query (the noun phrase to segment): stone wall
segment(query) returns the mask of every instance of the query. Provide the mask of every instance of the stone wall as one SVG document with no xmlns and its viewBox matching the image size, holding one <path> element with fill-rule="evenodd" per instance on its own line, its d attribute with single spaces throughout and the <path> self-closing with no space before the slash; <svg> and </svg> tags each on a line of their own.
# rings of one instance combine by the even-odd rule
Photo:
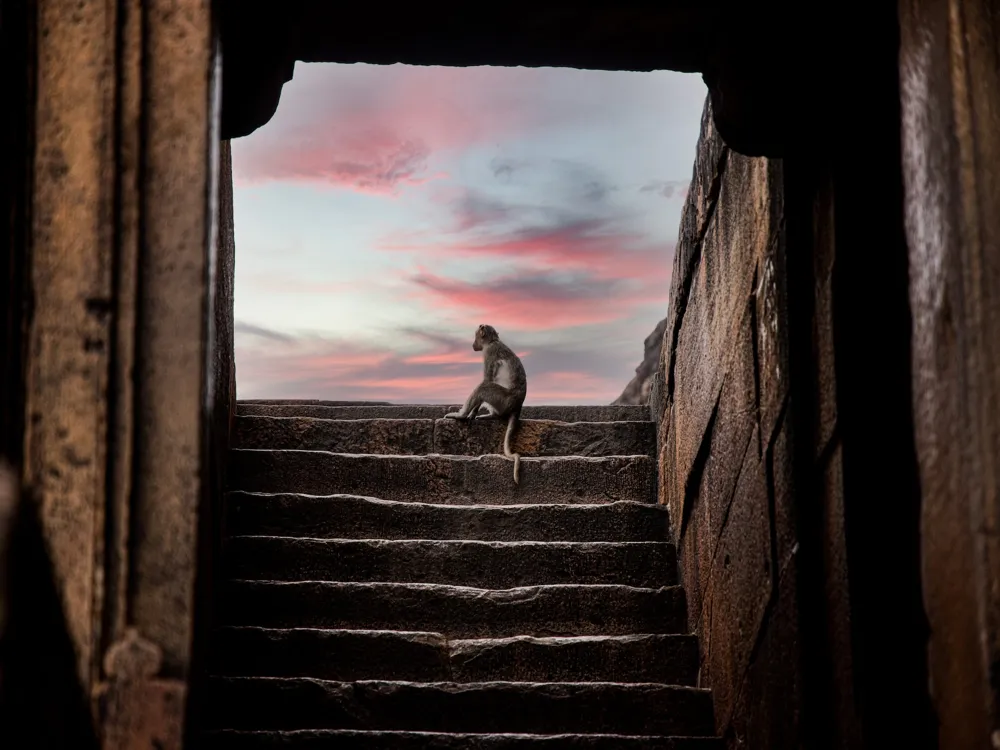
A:
<svg viewBox="0 0 1000 750">
<path fill-rule="evenodd" d="M 660 502 L 668 506 L 687 593 L 689 625 L 699 634 L 702 653 L 700 685 L 713 688 L 718 729 L 734 747 L 795 747 L 798 730 L 794 565 L 788 565 L 797 549 L 792 515 L 789 428 L 786 418 L 788 366 L 782 168 L 778 161 L 740 156 L 726 147 L 717 133 L 706 101 L 691 188 L 682 218 L 660 363 L 652 387 L 651 408 L 659 422 Z"/>
</svg>

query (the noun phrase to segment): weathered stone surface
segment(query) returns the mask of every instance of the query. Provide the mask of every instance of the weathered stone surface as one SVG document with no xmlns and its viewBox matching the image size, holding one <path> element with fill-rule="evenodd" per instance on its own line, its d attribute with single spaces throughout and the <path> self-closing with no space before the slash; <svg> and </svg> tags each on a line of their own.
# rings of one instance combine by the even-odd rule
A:
<svg viewBox="0 0 1000 750">
<path fill-rule="evenodd" d="M 789 566 L 778 580 L 774 608 L 770 616 L 762 623 L 759 645 L 754 652 L 752 661 L 737 691 L 737 703 L 732 715 L 732 724 L 737 734 L 743 738 L 747 747 L 774 748 L 795 747 L 801 730 L 802 716 L 802 676 L 800 671 L 802 663 L 796 581 L 797 575 L 794 566 Z"/>
<path fill-rule="evenodd" d="M 679 557 L 684 561 L 682 568 L 682 584 L 685 588 L 688 602 L 688 620 L 692 627 L 697 626 L 704 606 L 705 593 L 710 584 L 712 562 L 719 540 L 710 536 L 709 520 L 709 504 L 706 497 L 698 497 L 693 504 L 687 525 L 678 546 Z"/>
<path fill-rule="evenodd" d="M 715 410 L 715 418 L 710 424 L 711 432 L 704 438 L 707 442 L 707 454 L 698 476 L 691 479 L 698 481 L 682 542 L 684 565 L 684 583 L 689 599 L 689 620 L 694 627 L 701 620 L 701 611 L 722 529 L 732 501 L 737 480 L 746 456 L 758 457 L 759 443 L 756 428 L 758 414 L 755 393 L 753 341 L 753 330 L 749 324 L 752 316 L 745 312 L 736 349 L 732 353 Z"/>
<path fill-rule="evenodd" d="M 760 458 L 759 434 L 756 430 L 759 415 L 755 389 L 754 331 L 751 325 L 751 316 L 746 309 L 742 318 L 721 388 L 707 457 L 699 489 L 699 501 L 707 503 L 707 523 L 706 536 L 714 554 L 745 458 Z"/>
<path fill-rule="evenodd" d="M 512 450 L 526 456 L 606 456 L 639 455 L 653 456 L 655 448 L 655 424 L 650 421 L 584 421 L 568 422 L 536 420 L 522 420 L 512 440 Z M 474 455 L 501 453 L 506 424 L 496 421 L 473 422 L 466 424 L 444 419 L 436 421 L 434 435 L 436 452 L 447 454 Z"/>
<path fill-rule="evenodd" d="M 311 539 L 265 536 L 241 536 L 228 540 L 226 574 L 235 579 L 289 581 L 293 580 L 422 583 L 437 583 L 488 588 L 504 588 L 548 584 L 619 584 L 640 587 L 656 587 L 676 584 L 676 559 L 673 545 L 666 542 L 525 542 L 413 540 L 363 540 Z"/>
<path fill-rule="evenodd" d="M 218 730 L 207 734 L 212 747 L 221 750 L 272 750 L 276 748 L 291 748 L 295 750 L 479 750 L 626 750 L 723 750 L 724 744 L 718 739 L 682 737 L 678 738 L 641 735 L 628 736 L 615 734 L 494 734 L 438 733 L 398 731 L 389 732 L 346 730 L 255 731 Z"/>
<path fill-rule="evenodd" d="M 302 628 L 277 629 L 253 627 L 225 627 L 214 633 L 212 655 L 213 673 L 228 676 L 287 677 L 308 677 L 346 681 L 378 679 L 425 681 L 445 681 L 451 679 L 447 640 L 440 633 L 373 630 L 341 630 Z"/>
<path fill-rule="evenodd" d="M 546 504 L 502 506 L 448 505 L 388 501 L 348 495 L 317 496 L 290 494 L 261 494 L 234 492 L 228 494 L 229 533 L 236 535 L 255 534 L 320 538 L 442 539 L 447 540 L 462 539 L 488 541 L 663 541 L 669 538 L 667 510 L 657 505 L 627 501 L 596 504 Z"/>
<path fill-rule="evenodd" d="M 675 251 L 673 272 L 671 276 L 670 301 L 661 360 L 668 385 L 673 385 L 669 375 L 673 372 L 677 340 L 691 286 L 694 269 L 700 257 L 703 237 L 709 221 L 714 213 L 727 163 L 729 150 L 717 134 L 712 114 L 711 101 L 707 96 L 702 113 L 700 136 L 697 145 L 692 177 L 686 201 L 681 214 L 678 241 Z"/>
<path fill-rule="evenodd" d="M 240 416 L 236 417 L 232 448 L 241 449 L 289 449 L 326 451 L 342 453 L 419 455 L 437 452 L 434 446 L 434 421 L 421 419 L 394 419 L 338 420 L 301 417 Z"/>
<path fill-rule="evenodd" d="M 383 499 L 462 504 L 503 504 L 557 502 L 604 502 L 616 500 L 652 501 L 654 495 L 655 469 L 652 459 L 642 456 L 587 458 L 526 458 L 521 460 L 519 486 L 513 482 L 513 461 L 499 456 L 472 457 L 347 455 L 313 451 L 234 450 L 231 455 L 231 488 L 236 490 L 317 494 L 345 493 L 379 497 Z"/>
<path fill-rule="evenodd" d="M 345 404 L 338 402 L 314 401 L 264 402 L 248 402 L 240 400 L 237 406 L 238 415 L 246 415 L 288 417 L 292 416 L 331 419 L 441 419 L 446 413 L 458 410 L 461 405 L 411 405 Z M 575 422 L 643 421 L 649 418 L 648 411 L 643 406 L 627 405 L 597 405 L 575 406 L 539 405 L 524 407 L 520 416 L 525 420 L 532 419 Z"/>
<path fill-rule="evenodd" d="M 716 715 L 719 728 L 724 728 L 730 720 L 738 694 L 738 688 L 748 665 L 772 592 L 773 566 L 765 466 L 749 453 L 746 458 L 712 566 L 711 648 L 708 653 L 708 672 L 716 703 Z"/>
<path fill-rule="evenodd" d="M 318 450 L 340 453 L 418 455 L 434 453 L 460 455 L 501 454 L 506 425 L 493 419 L 463 423 L 442 419 L 365 419 L 349 420 L 294 417 L 238 416 L 233 448 Z M 568 423 L 549 420 L 522 420 L 512 442 L 512 450 L 526 456 L 578 456 L 653 455 L 655 443 L 655 426 L 649 421 L 583 422 Z"/>
<path fill-rule="evenodd" d="M 564 638 L 535 638 L 524 636 L 502 639 L 455 640 L 449 643 L 452 679 L 459 681 L 509 680 L 513 681 L 622 682 L 651 682 L 690 686 L 694 684 L 698 663 L 698 646 L 696 637 L 685 635 L 648 635 L 588 636 Z"/>
<path fill-rule="evenodd" d="M 688 635 L 583 636 L 555 638 L 514 637 L 499 639 L 449 640 L 439 633 L 308 629 L 275 629 L 251 627 L 226 627 L 217 632 L 213 653 L 215 674 L 230 676 L 306 677 L 349 681 L 373 679 L 393 680 L 477 682 L 496 680 L 527 682 L 650 682 L 693 686 L 698 664 L 697 639 Z"/>
<path fill-rule="evenodd" d="M 788 393 L 789 381 L 789 325 L 788 318 L 786 244 L 785 232 L 780 230 L 784 216 L 784 191 L 783 166 L 780 161 L 768 161 L 766 179 L 770 196 L 768 227 L 770 237 L 764 253 L 757 260 L 757 284 L 754 293 L 756 332 L 756 376 L 758 380 L 760 437 L 763 445 L 769 444 Z"/>
<path fill-rule="evenodd" d="M 1000 746 L 1000 494 L 1000 429 L 997 405 L 1000 401 L 1000 316 L 1000 280 L 995 263 L 1000 234 L 998 171 L 1000 92 L 1000 15 L 994 0 L 966 0 L 943 7 L 918 0 L 906 0 L 899 8 L 904 180 L 915 393 L 915 434 L 922 493 L 920 553 L 923 600 L 929 625 L 929 673 L 941 747 L 985 746 L 988 734 L 994 747 Z"/>
<path fill-rule="evenodd" d="M 693 688 L 653 684 L 587 683 L 525 683 L 497 682 L 465 684 L 364 681 L 338 682 L 296 678 L 218 678 L 212 680 L 214 709 L 210 714 L 214 727 L 272 729 L 308 728 L 381 729 L 469 732 L 601 732 L 612 726 L 620 734 L 698 735 L 712 731 L 712 706 L 710 693 Z"/>
<path fill-rule="evenodd" d="M 716 403 L 723 378 L 735 350 L 739 325 L 748 309 L 753 288 L 756 260 L 767 248 L 771 230 L 768 223 L 770 197 L 766 161 L 733 155 L 729 158 L 717 206 L 706 231 L 697 271 L 693 278 L 678 336 L 672 374 L 674 386 L 672 397 L 678 408 L 673 409 L 677 494 L 683 492 L 691 472 Z"/>
<path fill-rule="evenodd" d="M 791 563 L 797 548 L 797 515 L 794 502 L 791 447 L 789 437 L 789 420 L 786 413 L 776 426 L 769 457 L 773 489 L 775 552 L 778 576 Z"/>
<path fill-rule="evenodd" d="M 388 630 L 415 630 L 440 632 L 452 638 L 508 637 L 518 635 L 553 636 L 678 633 L 686 630 L 684 591 L 679 587 L 652 589 L 610 585 L 549 585 L 497 590 L 430 584 L 232 581 L 227 585 L 221 610 L 225 624 L 273 627 L 310 627 Z"/>
<path fill-rule="evenodd" d="M 186 706 L 183 697 L 191 670 L 196 576 L 199 566 L 196 533 L 202 501 L 207 499 L 208 461 L 215 424 L 211 422 L 213 265 L 218 138 L 212 108 L 217 58 L 211 7 L 204 2 L 93 4 L 47 0 L 29 5 L 4 3 L 2 28 L 4 121 L 0 195 L 4 217 L 0 303 L 2 452 L 17 441 L 15 458 L 38 515 L 46 563 L 51 563 L 61 622 L 45 646 L 62 656 L 62 637 L 67 634 L 77 661 L 76 681 L 47 672 L 48 655 L 36 654 L 39 670 L 17 685 L 26 695 L 24 714 L 35 719 L 33 682 L 45 683 L 44 722 L 23 735 L 3 719 L 3 744 L 59 747 L 81 728 L 63 704 L 69 691 L 82 690 L 106 747 L 157 743 L 172 750 L 181 746 Z M 109 688 L 105 715 L 96 714 L 103 651 L 122 637 L 126 620 L 162 650 L 162 673 Z M 119 534 L 126 504 L 128 519 L 143 531 L 124 542 Z M 10 586 L 35 586 L 49 572 L 38 570 Z M 41 597 L 36 621 L 49 621 L 48 601 Z M 23 82 L 30 94 L 16 98 Z"/>
</svg>

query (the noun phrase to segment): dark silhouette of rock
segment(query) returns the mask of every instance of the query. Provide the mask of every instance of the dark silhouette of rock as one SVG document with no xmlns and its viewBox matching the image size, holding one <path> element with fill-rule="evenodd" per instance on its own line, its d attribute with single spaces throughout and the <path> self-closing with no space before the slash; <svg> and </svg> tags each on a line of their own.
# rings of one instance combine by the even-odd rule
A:
<svg viewBox="0 0 1000 750">
<path fill-rule="evenodd" d="M 668 320 L 664 318 L 658 323 L 653 331 L 644 341 L 644 356 L 642 361 L 636 368 L 635 375 L 625 388 L 622 393 L 612 404 L 617 405 L 644 405 L 648 403 L 652 380 L 658 366 L 662 347 L 662 343 Z"/>
</svg>

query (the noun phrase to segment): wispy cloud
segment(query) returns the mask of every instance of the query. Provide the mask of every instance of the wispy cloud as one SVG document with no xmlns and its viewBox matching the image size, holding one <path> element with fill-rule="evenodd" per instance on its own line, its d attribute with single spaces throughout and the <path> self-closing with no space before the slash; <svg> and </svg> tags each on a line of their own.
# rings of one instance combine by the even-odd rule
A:
<svg viewBox="0 0 1000 750">
<path fill-rule="evenodd" d="M 445 277 L 426 272 L 412 276 L 412 281 L 423 291 L 432 307 L 457 310 L 470 319 L 483 320 L 524 331 L 559 329 L 620 320 L 628 317 L 633 306 L 650 302 L 649 290 L 632 291 L 624 284 L 590 275 L 547 272 L 525 272 L 473 281 Z"/>
<path fill-rule="evenodd" d="M 526 261 L 549 268 L 585 271 L 601 278 L 648 278 L 651 273 L 665 274 L 672 251 L 672 243 L 655 239 L 634 228 L 635 210 L 614 202 L 611 197 L 618 188 L 599 170 L 589 165 L 567 160 L 524 161 L 494 160 L 492 167 L 497 179 L 508 179 L 529 171 L 534 173 L 533 187 L 547 196 L 545 201 L 512 201 L 486 189 L 462 188 L 446 206 L 452 214 L 443 227 L 428 232 L 398 233 L 387 237 L 381 248 L 387 250 L 418 252 L 424 257 L 446 256 L 482 259 L 489 256 L 511 260 Z"/>
<path fill-rule="evenodd" d="M 682 199 L 686 197 L 690 184 L 690 180 L 652 180 L 640 187 L 640 192 L 645 193 L 655 193 L 669 199 L 677 198 Z"/>
<path fill-rule="evenodd" d="M 266 128 L 235 145 L 239 158 L 234 160 L 235 176 L 238 183 L 249 184 L 271 181 L 306 181 L 363 192 L 394 194 L 403 186 L 420 184 L 446 174 L 431 167 L 433 152 L 465 149 L 473 145 L 573 118 L 579 108 L 566 101 L 547 107 L 537 92 L 546 75 L 538 69 L 475 68 L 466 70 L 436 67 L 378 66 L 296 66 L 294 85 L 286 85 L 278 112 Z"/>
<path fill-rule="evenodd" d="M 246 322 L 236 321 L 234 325 L 234 333 L 238 335 L 244 335 L 281 342 L 290 343 L 296 340 L 291 335 L 277 331 L 261 326 L 254 325 Z"/>
</svg>

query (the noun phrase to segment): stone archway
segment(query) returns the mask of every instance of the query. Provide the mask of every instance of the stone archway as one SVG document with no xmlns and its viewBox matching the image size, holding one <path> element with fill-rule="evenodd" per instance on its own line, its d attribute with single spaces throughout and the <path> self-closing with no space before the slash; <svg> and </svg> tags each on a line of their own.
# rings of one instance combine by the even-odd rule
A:
<svg viewBox="0 0 1000 750">
<path fill-rule="evenodd" d="M 825 748 L 894 741 L 932 744 L 923 661 L 925 602 L 932 631 L 929 668 L 942 748 L 964 748 L 996 741 L 1000 709 L 992 673 L 997 657 L 995 371 L 989 350 L 998 328 L 990 303 L 1000 284 L 992 270 L 996 244 L 997 28 L 997 0 L 912 0 L 876 18 L 840 6 L 789 31 L 793 17 L 782 4 L 740 11 L 726 3 L 676 3 L 664 9 L 559 10 L 510 4 L 486 27 L 458 7 L 375 18 L 378 9 L 299 1 L 272 13 L 249 14 L 240 2 L 193 0 L 83 4 L 54 0 L 3 3 L 4 93 L 26 104 L 5 122 L 5 143 L 30 155 L 25 163 L 5 160 L 3 200 L 11 221 L 4 235 L 5 289 L 3 440 L 35 502 L 77 660 L 76 678 L 93 699 L 107 745 L 137 743 L 139 735 L 179 747 L 185 723 L 182 706 L 204 642 L 197 631 L 209 620 L 211 555 L 232 400 L 230 275 L 234 256 L 218 140 L 243 135 L 270 118 L 295 59 L 460 64 L 484 62 L 702 71 L 711 91 L 715 126 L 730 149 L 749 157 L 783 158 L 788 357 L 797 431 L 757 440 L 772 462 L 764 484 L 782 475 L 772 459 L 782 452 L 795 463 L 795 582 L 767 600 L 768 624 L 743 635 L 724 631 L 707 648 L 744 650 L 754 657 L 720 680 L 732 688 L 771 680 L 784 661 L 797 664 L 794 685 L 802 719 L 788 745 L 813 739 Z M 712 494 L 710 458 L 725 411 L 719 389 L 684 401 L 678 396 L 674 333 L 682 340 L 684 322 L 676 323 L 660 389 L 663 443 L 677 451 L 681 410 L 710 403 L 707 423 L 690 436 L 688 469 L 672 491 L 681 518 Z M 785 737 L 789 719 L 784 696 L 765 694 L 754 707 L 734 701 L 733 740 Z M 778 504 L 768 505 L 768 544 L 777 546 Z M 677 295 L 671 313 L 688 317 L 698 299 Z M 800 641 L 813 656 L 786 661 L 783 647 Z M 699 267 L 693 255 L 680 257 L 685 279 Z M 224 62 L 221 113 L 218 92 L 220 35 Z M 885 691 L 900 699 L 895 712 L 882 700 Z M 681 562 L 698 578 L 696 554 Z M 863 120 L 849 108 L 863 98 Z M 758 376 L 757 394 L 772 393 Z"/>
</svg>

